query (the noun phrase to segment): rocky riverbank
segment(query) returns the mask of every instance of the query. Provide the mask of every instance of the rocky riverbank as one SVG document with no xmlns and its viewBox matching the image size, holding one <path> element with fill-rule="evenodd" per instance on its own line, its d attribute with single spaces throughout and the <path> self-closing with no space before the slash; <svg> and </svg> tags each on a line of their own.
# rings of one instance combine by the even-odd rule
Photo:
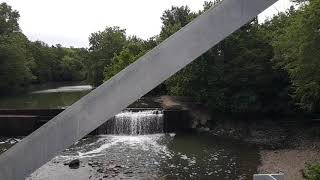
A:
<svg viewBox="0 0 320 180">
<path fill-rule="evenodd" d="M 229 137 L 230 138 L 242 140 L 246 142 L 256 144 L 260 150 L 261 163 L 257 170 L 260 173 L 284 173 L 286 179 L 293 180 L 304 180 L 304 171 L 308 165 L 320 161 L 320 138 L 317 134 L 316 128 L 298 123 L 294 125 L 292 123 L 290 126 L 276 122 L 267 120 L 262 122 L 223 122 L 218 123 L 209 131 L 217 136 Z"/>
<path fill-rule="evenodd" d="M 236 118 L 221 116 L 210 117 L 209 111 L 204 107 L 188 98 L 182 97 L 163 96 L 158 99 L 163 108 L 170 109 L 186 109 L 190 111 L 190 117 L 192 120 L 192 124 L 190 128 L 197 132 L 207 131 L 216 136 L 221 137 L 240 140 L 252 144 L 256 145 L 260 148 L 261 163 L 257 170 L 260 173 L 284 173 L 286 179 L 295 180 L 302 180 L 304 175 L 304 171 L 307 165 L 315 162 L 320 161 L 320 123 L 317 121 L 312 121 L 301 118 L 299 119 L 295 117 L 273 118 L 264 118 L 266 119 L 248 117 L 242 118 Z"/>
<path fill-rule="evenodd" d="M 260 150 L 261 160 L 261 164 L 258 169 L 258 173 L 284 173 L 286 179 L 293 180 L 300 180 L 304 179 L 304 172 L 307 165 L 320 161 L 320 150 L 309 146 L 304 147 L 294 148 L 289 149 L 271 150 Z"/>
<path fill-rule="evenodd" d="M 257 170 L 260 173 L 284 173 L 286 179 L 295 180 L 300 180 L 304 179 L 304 171 L 308 164 L 311 164 L 320 161 L 320 138 L 318 134 L 320 127 L 308 125 L 301 120 L 301 122 L 297 121 L 282 121 L 284 122 L 274 120 L 252 121 L 245 121 L 247 122 L 239 121 L 226 121 L 217 123 L 211 128 L 210 132 L 217 136 L 220 136 L 243 140 L 243 141 L 257 145 L 260 149 L 261 163 Z M 289 122 L 291 123 L 284 123 Z"/>
</svg>

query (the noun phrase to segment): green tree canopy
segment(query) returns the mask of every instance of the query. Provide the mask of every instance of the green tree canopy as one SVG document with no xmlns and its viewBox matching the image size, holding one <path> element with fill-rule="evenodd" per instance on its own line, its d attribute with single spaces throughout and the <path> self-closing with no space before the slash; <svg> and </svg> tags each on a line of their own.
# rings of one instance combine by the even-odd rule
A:
<svg viewBox="0 0 320 180">
<path fill-rule="evenodd" d="M 18 11 L 11 9 L 13 8 L 5 3 L 1 3 L 0 6 L 0 35 L 9 33 L 16 32 L 20 31 L 20 26 L 19 28 L 18 20 L 20 16 L 18 12 Z"/>
<path fill-rule="evenodd" d="M 105 67 L 105 71 L 104 74 L 105 80 L 107 80 L 125 68 L 136 60 L 141 56 L 145 54 L 148 49 L 147 45 L 144 40 L 140 39 L 135 36 L 131 36 L 133 37 L 129 37 L 127 41 L 125 46 L 124 46 L 122 51 L 114 56 L 111 63 Z"/>
<path fill-rule="evenodd" d="M 126 38 L 126 34 L 125 30 L 118 27 L 107 27 L 104 31 L 100 31 L 95 33 L 92 33 L 89 39 L 90 47 L 89 49 L 90 53 L 90 59 L 91 65 L 89 68 L 89 72 L 88 76 L 89 80 L 92 84 L 96 86 L 102 83 L 104 78 L 103 75 L 105 67 L 113 63 L 112 61 L 115 54 L 119 54 L 123 49 L 126 44 L 127 39 Z"/>
<path fill-rule="evenodd" d="M 286 27 L 282 27 L 284 33 L 280 33 L 278 38 L 274 39 L 275 55 L 275 60 L 279 65 L 281 67 L 285 69 L 289 74 L 293 84 L 294 94 L 293 94 L 299 104 L 304 108 L 310 111 L 320 111 L 320 32 L 320 0 L 310 0 L 308 3 L 300 7 L 300 9 L 295 12 L 294 16 L 290 16 L 290 21 Z"/>
<path fill-rule="evenodd" d="M 273 48 L 266 37 L 264 37 L 256 18 L 249 23 L 218 44 L 178 73 L 166 81 L 167 88 L 170 94 L 196 97 L 208 105 L 213 112 L 266 112 L 285 111 L 288 109 L 288 105 L 290 98 L 288 95 L 288 79 L 283 72 L 273 67 L 274 63 L 271 61 L 273 57 Z M 163 26 L 161 34 L 166 35 L 162 37 L 168 37 L 183 25 L 187 24 L 186 19 L 190 21 L 197 15 L 199 15 L 212 6 L 221 1 L 205 2 L 204 9 L 197 14 L 190 13 L 186 7 L 177 8 L 173 8 L 165 13 Z M 177 9 L 181 9 L 188 13 L 176 13 Z M 172 15 L 167 19 L 168 14 Z M 171 23 L 167 23 L 169 18 Z M 171 28 L 176 26 L 177 29 Z"/>
<path fill-rule="evenodd" d="M 19 13 L 11 8 L 12 7 L 5 3 L 1 3 L 0 6 L 0 93 L 10 93 L 24 89 L 33 78 L 29 67 L 33 64 L 33 59 L 28 55 L 27 48 L 28 40 L 20 31 L 18 23 Z"/>
</svg>

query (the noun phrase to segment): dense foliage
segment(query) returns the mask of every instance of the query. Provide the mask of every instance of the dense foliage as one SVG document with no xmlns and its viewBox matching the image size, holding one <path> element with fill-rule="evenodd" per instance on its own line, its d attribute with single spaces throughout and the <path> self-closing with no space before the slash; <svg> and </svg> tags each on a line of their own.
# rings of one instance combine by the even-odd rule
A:
<svg viewBox="0 0 320 180">
<path fill-rule="evenodd" d="M 32 63 L 32 59 L 27 52 L 28 41 L 26 37 L 21 33 L 18 23 L 19 13 L 6 4 L 1 2 L 0 7 L 0 93 L 10 92 L 19 90 L 25 86 L 34 78 L 31 72 L 30 67 Z"/>
<path fill-rule="evenodd" d="M 290 85 L 287 75 L 283 70 L 274 68 L 275 64 L 271 60 L 274 55 L 274 50 L 270 41 L 264 35 L 263 27 L 255 19 L 218 44 L 178 73 L 165 82 L 167 89 L 170 94 L 191 96 L 196 97 L 208 105 L 213 112 L 232 112 L 236 113 L 243 112 L 285 112 L 290 111 L 291 105 L 288 86 Z M 162 18 L 163 24 L 162 30 L 160 34 L 160 40 L 165 39 L 203 12 L 193 13 L 186 7 L 173 7 L 172 9 L 165 12 Z M 204 11 L 220 1 L 213 3 L 205 3 Z"/>
<path fill-rule="evenodd" d="M 85 49 L 65 48 L 58 45 L 50 47 L 42 42 L 37 41 L 35 42 L 30 42 L 28 47 L 34 60 L 34 65 L 32 68 L 32 72 L 36 77 L 35 82 L 61 81 L 72 81 L 83 80 L 85 77 L 85 70 L 84 72 L 85 64 L 85 57 L 87 53 Z"/>
<path fill-rule="evenodd" d="M 104 73 L 104 77 L 106 81 L 115 75 L 123 69 L 132 63 L 141 56 L 143 55 L 149 50 L 155 46 L 155 42 L 153 42 L 153 39 L 148 40 L 150 41 L 145 41 L 134 36 L 128 38 L 123 48 L 120 53 L 116 54 L 112 59 L 112 62 L 107 66 L 105 66 Z"/>
<path fill-rule="evenodd" d="M 44 43 L 39 41 L 34 42 L 30 42 L 27 38 L 21 31 L 18 22 L 20 16 L 18 12 L 14 10 L 8 5 L 5 3 L 1 3 L 0 6 L 0 94 L 15 93 L 24 90 L 32 83 L 42 83 L 52 81 L 73 81 L 84 80 L 86 77 L 86 70 L 85 72 L 87 49 L 65 48 L 60 45 L 50 47 Z"/>
<path fill-rule="evenodd" d="M 258 23 L 258 19 L 254 19 L 208 51 L 157 88 L 156 93 L 187 96 L 192 96 L 209 106 L 212 112 L 254 113 L 258 112 L 273 113 L 277 112 L 284 113 L 290 112 L 300 108 L 307 111 L 320 112 L 320 17 L 320 0 L 295 0 L 296 8 L 292 7 L 285 12 L 277 15 L 263 23 Z M 119 27 L 107 27 L 103 30 L 91 34 L 89 38 L 89 49 L 67 48 L 57 45 L 51 47 L 40 41 L 30 42 L 21 31 L 18 23 L 19 13 L 3 2 L 0 6 L 0 93 L 12 92 L 23 89 L 31 83 L 42 83 L 50 81 L 71 81 L 86 80 L 96 87 L 109 79 L 167 38 L 186 25 L 206 10 L 220 2 L 222 0 L 217 0 L 213 2 L 205 2 L 203 10 L 198 12 L 192 12 L 187 6 L 173 7 L 165 11 L 161 17 L 162 23 L 161 31 L 158 36 L 145 40 L 139 38 L 135 36 L 126 36 L 126 30 Z"/>
<path fill-rule="evenodd" d="M 278 36 L 273 42 L 275 50 L 275 55 L 274 59 L 279 66 L 287 71 L 293 84 L 295 98 L 300 105 L 307 110 L 312 111 L 320 111 L 320 17 L 320 0 L 310 0 L 308 4 L 303 4 L 299 10 L 286 14 L 289 21 L 286 27 L 283 27 L 282 32 L 278 34 Z"/>
<path fill-rule="evenodd" d="M 320 178 L 320 163 L 314 163 L 316 164 L 309 165 L 305 171 L 304 174 L 306 179 L 309 180 L 319 180 Z"/>
<path fill-rule="evenodd" d="M 96 86 L 100 85 L 103 81 L 104 77 L 103 76 L 104 69 L 112 64 L 113 57 L 121 52 L 124 47 L 126 43 L 126 37 L 125 30 L 118 27 L 107 27 L 104 31 L 100 32 L 92 33 L 89 38 L 90 48 L 89 47 L 90 53 L 90 60 L 91 64 L 89 68 L 89 74 L 88 78 L 91 83 Z"/>
<path fill-rule="evenodd" d="M 295 105 L 311 112 L 319 112 L 320 85 L 319 78 L 320 73 L 319 69 L 319 59 L 320 47 L 319 43 L 320 27 L 319 14 L 320 5 L 320 0 L 297 0 L 299 7 L 296 9 L 292 7 L 285 13 L 281 13 L 262 24 L 255 19 L 212 48 L 207 52 L 167 81 L 166 80 L 167 89 L 170 94 L 191 96 L 196 97 L 208 105 L 213 112 L 260 112 L 273 113 L 275 112 L 286 113 L 296 110 Z M 160 40 L 167 38 L 194 18 L 202 13 L 195 14 L 185 7 L 173 7 L 172 9 L 165 12 L 162 18 L 163 22 L 163 26 L 160 35 Z M 213 3 L 205 3 L 204 10 L 212 6 L 220 1 Z"/>
</svg>

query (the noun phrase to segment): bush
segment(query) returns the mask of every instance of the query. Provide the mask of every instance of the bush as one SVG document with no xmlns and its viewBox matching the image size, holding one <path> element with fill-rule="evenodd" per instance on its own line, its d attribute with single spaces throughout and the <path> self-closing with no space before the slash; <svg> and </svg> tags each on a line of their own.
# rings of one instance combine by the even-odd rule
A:
<svg viewBox="0 0 320 180">
<path fill-rule="evenodd" d="M 307 169 L 305 171 L 305 178 L 308 180 L 320 180 L 320 162 L 310 165 L 308 165 Z"/>
</svg>

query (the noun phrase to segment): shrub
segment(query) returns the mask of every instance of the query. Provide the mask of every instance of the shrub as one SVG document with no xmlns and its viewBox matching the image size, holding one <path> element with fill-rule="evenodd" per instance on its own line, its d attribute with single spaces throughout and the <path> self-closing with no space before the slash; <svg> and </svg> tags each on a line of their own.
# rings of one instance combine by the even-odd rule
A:
<svg viewBox="0 0 320 180">
<path fill-rule="evenodd" d="M 305 178 L 308 180 L 320 180 L 320 162 L 310 165 L 308 165 L 308 166 L 304 173 L 305 174 Z"/>
</svg>

